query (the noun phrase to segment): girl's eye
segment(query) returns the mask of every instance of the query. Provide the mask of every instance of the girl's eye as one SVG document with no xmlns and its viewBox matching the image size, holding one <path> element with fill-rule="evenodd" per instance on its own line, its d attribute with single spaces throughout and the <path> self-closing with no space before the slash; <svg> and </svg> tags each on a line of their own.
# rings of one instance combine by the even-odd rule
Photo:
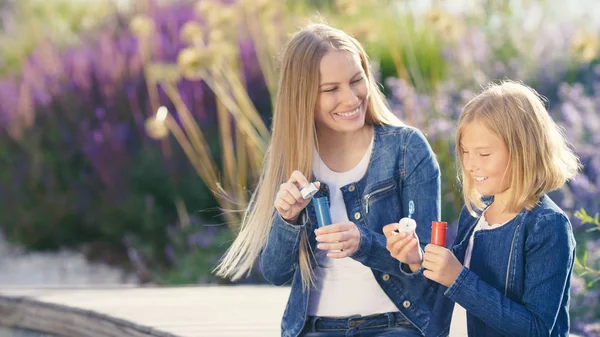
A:
<svg viewBox="0 0 600 337">
<path fill-rule="evenodd" d="M 351 82 L 352 84 L 357 83 L 363 80 L 363 77 L 361 77 Z"/>
<path fill-rule="evenodd" d="M 338 87 L 336 87 L 329 89 L 321 91 L 324 92 L 332 92 L 338 89 L 336 88 Z"/>
<path fill-rule="evenodd" d="M 481 157 L 486 157 L 490 155 L 489 153 L 487 154 L 480 154 Z"/>
</svg>

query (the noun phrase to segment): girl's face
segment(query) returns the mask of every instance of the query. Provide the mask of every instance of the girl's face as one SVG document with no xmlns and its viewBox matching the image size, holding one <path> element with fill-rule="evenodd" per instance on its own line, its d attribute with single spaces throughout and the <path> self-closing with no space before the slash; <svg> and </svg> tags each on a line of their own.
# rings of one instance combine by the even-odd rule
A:
<svg viewBox="0 0 600 337">
<path fill-rule="evenodd" d="M 460 148 L 462 152 L 460 155 L 462 159 L 462 164 L 466 175 L 465 179 L 472 179 L 472 182 L 477 190 L 481 195 L 497 195 L 506 192 L 510 187 L 510 179 L 511 175 L 510 164 L 510 156 L 507 148 L 504 142 L 493 132 L 478 121 L 473 121 L 464 125 L 462 131 Z"/>
<path fill-rule="evenodd" d="M 322 131 L 351 132 L 361 129 L 365 123 L 366 110 L 369 93 L 367 79 L 358 56 L 344 51 L 330 51 L 324 55 L 320 63 L 320 73 L 319 94 L 315 114 L 316 129 Z"/>
</svg>

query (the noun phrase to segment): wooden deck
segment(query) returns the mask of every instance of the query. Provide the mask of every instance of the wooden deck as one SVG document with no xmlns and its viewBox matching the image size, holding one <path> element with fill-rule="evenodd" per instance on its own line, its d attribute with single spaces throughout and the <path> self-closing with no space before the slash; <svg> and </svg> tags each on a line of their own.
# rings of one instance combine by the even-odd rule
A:
<svg viewBox="0 0 600 337">
<path fill-rule="evenodd" d="M 6 287 L 0 286 L 0 326 L 32 329 L 67 337 L 125 337 L 129 336 L 194 337 L 206 336 L 257 337 L 280 336 L 280 322 L 290 290 L 290 287 L 250 286 L 137 287 L 108 287 L 84 288 L 46 287 L 42 288 Z"/>
</svg>

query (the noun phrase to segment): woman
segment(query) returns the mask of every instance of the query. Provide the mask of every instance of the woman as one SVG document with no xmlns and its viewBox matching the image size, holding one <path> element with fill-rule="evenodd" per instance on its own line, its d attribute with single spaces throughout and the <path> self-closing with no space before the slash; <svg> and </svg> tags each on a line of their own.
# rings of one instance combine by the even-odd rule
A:
<svg viewBox="0 0 600 337">
<path fill-rule="evenodd" d="M 272 137 L 260 181 L 244 217 L 240 233 L 218 267 L 218 275 L 236 279 L 248 272 L 256 259 L 260 256 L 260 267 L 266 279 L 277 286 L 292 281 L 290 297 L 282 321 L 282 336 L 345 336 L 349 334 L 364 336 L 421 336 L 428 321 L 428 312 L 419 305 L 420 290 L 407 288 L 399 264 L 387 251 L 382 227 L 407 215 L 409 201 L 413 201 L 415 208 L 413 217 L 419 223 L 429 223 L 440 218 L 440 179 L 439 166 L 428 143 L 420 131 L 402 124 L 389 110 L 372 74 L 365 51 L 355 39 L 343 32 L 323 24 L 313 24 L 296 33 L 287 44 L 283 54 L 281 73 L 272 126 Z M 328 197 L 333 225 L 318 228 L 313 204 L 301 196 L 300 189 L 307 186 L 312 180 L 321 188 L 314 197 Z M 425 226 L 417 229 L 419 237 L 428 242 L 429 230 Z"/>
</svg>

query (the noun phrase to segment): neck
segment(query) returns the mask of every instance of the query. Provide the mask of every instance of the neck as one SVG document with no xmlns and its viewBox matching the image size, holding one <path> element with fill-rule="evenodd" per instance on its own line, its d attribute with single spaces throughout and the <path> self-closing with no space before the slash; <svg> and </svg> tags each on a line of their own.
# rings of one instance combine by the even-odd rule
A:
<svg viewBox="0 0 600 337">
<path fill-rule="evenodd" d="M 505 191 L 501 193 L 494 195 L 494 202 L 490 205 L 486 211 L 486 219 L 490 224 L 495 223 L 503 223 L 508 221 L 515 217 L 518 213 L 508 208 L 508 199 L 510 188 Z"/>
<path fill-rule="evenodd" d="M 364 124 L 366 126 L 355 132 L 336 132 L 328 130 L 317 130 L 318 143 L 319 147 L 319 156 L 330 169 L 337 172 L 342 172 L 350 170 L 357 165 L 364 155 L 368 148 L 373 137 L 373 125 Z"/>
</svg>

